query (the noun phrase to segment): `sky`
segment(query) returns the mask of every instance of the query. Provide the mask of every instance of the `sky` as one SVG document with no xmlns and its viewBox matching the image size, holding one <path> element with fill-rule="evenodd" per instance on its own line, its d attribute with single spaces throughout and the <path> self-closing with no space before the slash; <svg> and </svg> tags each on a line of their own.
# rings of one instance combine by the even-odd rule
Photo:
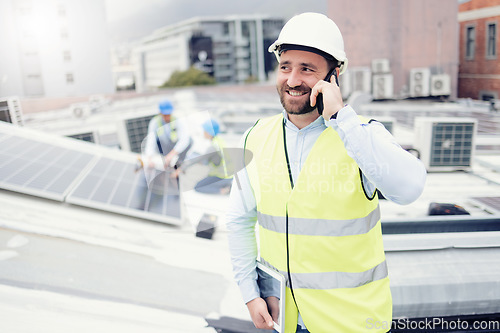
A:
<svg viewBox="0 0 500 333">
<path fill-rule="evenodd" d="M 114 43 L 138 40 L 158 28 L 172 24 L 194 17 L 245 14 L 270 14 L 288 19 L 295 14 L 307 11 L 313 11 L 327 14 L 327 0 L 253 0 L 249 1 L 227 0 L 114 0 L 105 0 L 106 12 L 111 40 Z"/>
</svg>

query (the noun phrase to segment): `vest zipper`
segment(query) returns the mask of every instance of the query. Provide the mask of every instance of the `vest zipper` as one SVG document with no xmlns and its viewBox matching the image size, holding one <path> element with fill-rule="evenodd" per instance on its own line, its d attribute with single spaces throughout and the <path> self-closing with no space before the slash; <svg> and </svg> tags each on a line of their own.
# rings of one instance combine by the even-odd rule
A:
<svg viewBox="0 0 500 333">
<path fill-rule="evenodd" d="M 284 150 L 287 166 L 289 177 L 290 182 L 292 190 L 293 190 L 294 186 L 290 164 L 287 150 L 286 139 L 285 125 L 285 121 L 284 118 L 282 124 L 283 138 L 284 146 Z"/>
<path fill-rule="evenodd" d="M 288 211 L 288 207 L 286 207 L 285 218 L 285 223 L 286 223 L 285 227 L 286 241 L 286 260 L 287 272 L 290 290 L 295 304 L 298 312 L 300 313 L 294 294 L 291 275 L 290 271 L 289 248 L 289 226 Z M 294 186 L 291 169 L 288 155 L 286 143 L 285 121 L 284 118 L 282 124 L 283 138 L 284 146 L 284 150 L 290 182 L 292 190 Z"/>
</svg>

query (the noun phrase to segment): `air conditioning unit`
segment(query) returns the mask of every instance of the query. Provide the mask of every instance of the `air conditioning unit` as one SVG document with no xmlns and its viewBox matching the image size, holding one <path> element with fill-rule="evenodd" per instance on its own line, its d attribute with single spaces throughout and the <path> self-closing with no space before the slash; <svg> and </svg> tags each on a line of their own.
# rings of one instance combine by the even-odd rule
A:
<svg viewBox="0 0 500 333">
<path fill-rule="evenodd" d="M 80 140 L 92 143 L 98 144 L 100 143 L 99 132 L 95 125 L 91 124 L 84 123 L 78 122 L 74 122 L 72 127 L 69 123 L 61 124 L 61 127 L 57 128 L 52 128 L 51 131 L 52 133 L 57 134 L 61 136 Z"/>
<path fill-rule="evenodd" d="M 415 68 L 410 70 L 410 79 L 409 86 L 410 90 L 409 93 L 410 97 L 424 97 L 430 95 L 430 68 Z"/>
<path fill-rule="evenodd" d="M 389 59 L 373 59 L 371 68 L 373 74 L 385 74 L 390 73 L 390 63 Z"/>
<path fill-rule="evenodd" d="M 420 153 L 420 157 L 428 171 L 444 171 L 467 170 L 471 168 L 475 147 L 475 141 L 477 129 L 477 120 L 473 118 L 451 118 L 416 117 L 415 120 L 415 147 Z"/>
<path fill-rule="evenodd" d="M 99 142 L 99 137 L 98 132 L 94 131 L 90 131 L 86 132 L 84 131 L 82 132 L 69 134 L 65 135 L 70 138 L 76 139 L 87 142 L 98 144 Z"/>
<path fill-rule="evenodd" d="M 372 86 L 373 90 L 372 94 L 374 100 L 387 99 L 393 98 L 393 89 L 394 91 L 393 82 L 393 74 L 374 74 L 372 80 Z"/>
<path fill-rule="evenodd" d="M 147 136 L 149 123 L 154 116 L 158 114 L 157 112 L 153 113 L 138 115 L 134 115 L 126 116 L 119 120 L 117 125 L 117 129 L 120 146 L 122 150 L 131 151 L 137 153 L 141 153 L 142 143 Z"/>
<path fill-rule="evenodd" d="M 430 95 L 433 96 L 447 96 L 451 94 L 451 80 L 449 75 L 447 74 L 441 74 L 439 75 L 432 75 L 431 77 L 430 90 Z"/>
<path fill-rule="evenodd" d="M 339 76 L 339 86 L 343 99 L 346 99 L 351 95 L 352 91 L 352 84 L 351 73 L 349 70 Z"/>
<path fill-rule="evenodd" d="M 360 92 L 371 93 L 371 72 L 370 68 L 366 67 L 359 67 L 355 68 L 351 68 L 350 72 L 352 84 L 352 92 Z"/>
<path fill-rule="evenodd" d="M 24 119 L 21 107 L 19 98 L 15 97 L 10 97 L 6 98 L 0 98 L 0 121 L 7 122 L 19 126 L 24 126 Z"/>
<path fill-rule="evenodd" d="M 392 134 L 394 134 L 394 128 L 396 123 L 396 119 L 394 117 L 386 116 L 369 116 L 367 117 L 375 120 L 378 122 L 382 123 L 387 130 Z"/>
<path fill-rule="evenodd" d="M 80 104 L 74 104 L 70 105 L 70 111 L 72 115 L 76 118 L 86 118 L 91 115 L 91 110 L 90 106 L 84 103 Z"/>
</svg>

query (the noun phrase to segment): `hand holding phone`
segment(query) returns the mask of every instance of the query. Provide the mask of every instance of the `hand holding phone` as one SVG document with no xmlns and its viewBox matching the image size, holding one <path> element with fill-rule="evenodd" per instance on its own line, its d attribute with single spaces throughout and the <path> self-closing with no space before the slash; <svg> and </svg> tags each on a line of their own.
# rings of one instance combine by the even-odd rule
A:
<svg viewBox="0 0 500 333">
<path fill-rule="evenodd" d="M 316 104 L 319 115 L 322 115 L 324 108 L 323 97 L 322 93 L 319 93 L 316 98 Z M 339 85 L 337 73 L 336 68 L 333 68 L 333 69 L 329 71 L 324 80 L 324 81 L 329 82 L 330 82 L 331 76 L 334 75 L 335 75 L 335 80 L 337 85 Z"/>
</svg>

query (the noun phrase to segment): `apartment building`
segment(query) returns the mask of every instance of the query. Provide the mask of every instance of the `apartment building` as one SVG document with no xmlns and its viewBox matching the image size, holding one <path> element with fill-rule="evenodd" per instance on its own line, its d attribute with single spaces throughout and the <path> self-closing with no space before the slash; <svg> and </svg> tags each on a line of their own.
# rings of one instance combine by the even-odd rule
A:
<svg viewBox="0 0 500 333">
<path fill-rule="evenodd" d="M 177 70 L 181 71 L 193 66 L 197 67 L 213 75 L 218 83 L 242 83 L 249 80 L 260 81 L 265 81 L 269 72 L 273 70 L 276 61 L 273 55 L 267 52 L 267 48 L 277 37 L 284 23 L 283 19 L 269 16 L 255 15 L 239 16 L 193 18 L 157 30 L 142 40 L 140 45 L 134 49 L 134 61 L 136 68 L 136 89 L 141 92 L 156 88 L 168 80 L 173 72 Z"/>
<path fill-rule="evenodd" d="M 500 93 L 500 63 L 498 57 L 499 44 L 498 31 L 498 27 L 500 20 L 500 0 L 471 0 L 460 4 L 459 9 L 458 17 L 460 28 L 460 54 L 459 77 L 458 96 L 482 100 L 499 99 Z"/>
</svg>

